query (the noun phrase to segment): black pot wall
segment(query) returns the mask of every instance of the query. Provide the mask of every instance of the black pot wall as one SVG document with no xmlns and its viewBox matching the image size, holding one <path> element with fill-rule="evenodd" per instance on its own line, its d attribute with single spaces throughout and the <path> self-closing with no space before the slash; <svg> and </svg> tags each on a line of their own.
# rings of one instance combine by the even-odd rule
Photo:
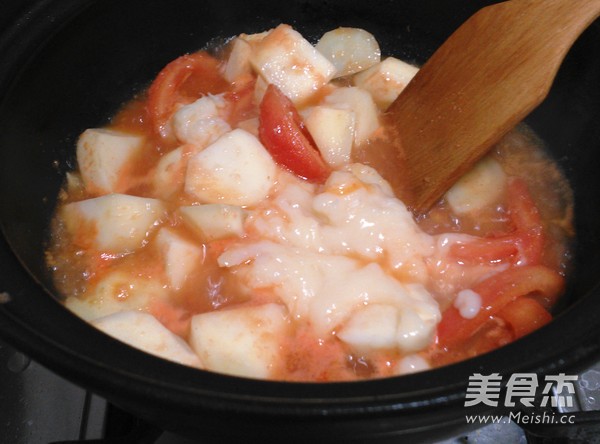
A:
<svg viewBox="0 0 600 444">
<path fill-rule="evenodd" d="M 9 295 L 9 301 L 0 305 L 0 335 L 61 374 L 160 425 L 192 434 L 222 434 L 308 438 L 316 436 L 363 441 L 366 437 L 437 436 L 464 425 L 463 398 L 468 376 L 476 372 L 509 374 L 519 371 L 555 372 L 573 370 L 598 354 L 600 325 L 600 296 L 596 288 L 600 274 L 600 162 L 600 25 L 597 21 L 579 40 L 567 58 L 548 100 L 527 119 L 565 170 L 575 189 L 578 247 L 566 307 L 549 326 L 505 348 L 469 361 L 421 374 L 369 382 L 338 384 L 290 384 L 248 380 L 192 370 L 141 353 L 102 335 L 69 313 L 52 296 L 52 286 L 43 259 L 43 246 L 49 222 L 65 173 L 74 167 L 74 143 L 83 129 L 103 125 L 125 100 L 144 89 L 161 67 L 173 58 L 241 32 L 257 32 L 287 21 L 311 40 L 338 26 L 359 26 L 373 32 L 385 53 L 418 63 L 424 62 L 452 31 L 478 8 L 495 2 L 468 0 L 391 0 L 372 2 L 315 0 L 280 2 L 261 0 L 202 2 L 195 0 L 55 0 L 20 2 L 6 0 L 20 19 L 0 37 L 0 215 L 4 237 L 0 242 L 0 291 Z"/>
</svg>

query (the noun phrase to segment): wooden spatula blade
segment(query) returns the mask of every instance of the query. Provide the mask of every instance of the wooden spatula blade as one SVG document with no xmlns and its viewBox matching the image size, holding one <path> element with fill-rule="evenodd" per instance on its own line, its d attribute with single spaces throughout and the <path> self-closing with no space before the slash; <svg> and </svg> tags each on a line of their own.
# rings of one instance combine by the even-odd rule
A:
<svg viewBox="0 0 600 444">
<path fill-rule="evenodd" d="M 560 65 L 567 52 L 581 32 L 600 14 L 600 0 L 512 0 L 482 9 L 461 26 L 439 49 L 424 66 L 389 109 L 386 116 L 391 138 L 400 152 L 402 172 L 406 182 L 401 198 L 416 212 L 423 212 L 436 202 L 452 184 L 546 97 Z"/>
</svg>

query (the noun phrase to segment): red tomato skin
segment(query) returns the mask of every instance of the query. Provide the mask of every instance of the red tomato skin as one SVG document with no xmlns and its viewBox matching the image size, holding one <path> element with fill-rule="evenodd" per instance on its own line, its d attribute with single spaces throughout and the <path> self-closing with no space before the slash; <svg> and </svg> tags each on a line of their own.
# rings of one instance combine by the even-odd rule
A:
<svg viewBox="0 0 600 444">
<path fill-rule="evenodd" d="M 218 94 L 225 91 L 229 85 L 222 77 L 220 73 L 220 62 L 205 51 L 202 51 L 181 56 L 167 64 L 159 73 L 148 90 L 147 113 L 151 126 L 158 137 L 163 140 L 174 139 L 169 125 L 169 120 L 178 105 L 190 103 L 206 94 Z"/>
<path fill-rule="evenodd" d="M 524 180 L 519 178 L 514 178 L 508 183 L 510 196 L 509 209 L 512 220 L 516 227 L 519 238 L 519 246 L 520 252 L 518 262 L 521 265 L 532 265 L 541 263 L 545 240 L 541 218 L 537 207 L 530 194 L 527 186 Z"/>
<path fill-rule="evenodd" d="M 521 297 L 508 304 L 497 315 L 510 325 L 516 338 L 522 337 L 550 322 L 552 318 L 551 314 L 537 301 L 528 297 Z"/>
<path fill-rule="evenodd" d="M 285 96 L 275 85 L 270 84 L 267 89 L 260 105 L 259 124 L 259 137 L 264 146 L 270 153 L 275 161 L 300 177 L 314 183 L 324 183 L 331 171 L 322 158 L 296 109 L 290 99 Z"/>
<path fill-rule="evenodd" d="M 528 190 L 526 183 L 521 178 L 512 178 L 508 184 L 508 211 L 514 230 L 504 235 L 478 239 L 468 243 L 454 245 L 451 249 L 451 256 L 456 259 L 468 263 L 479 263 L 483 262 L 496 263 L 506 263 L 520 265 L 535 265 L 541 263 L 545 239 L 540 214 Z"/>
<path fill-rule="evenodd" d="M 453 306 L 449 307 L 443 314 L 441 321 L 438 325 L 437 333 L 439 346 L 453 346 L 472 337 L 480 327 L 492 317 L 498 315 L 506 306 L 520 297 L 532 294 L 540 294 L 553 299 L 564 290 L 564 278 L 556 272 L 542 265 L 533 265 L 531 266 L 514 266 L 482 281 L 471 289 L 481 297 L 481 308 L 478 314 L 472 319 L 468 319 L 461 316 L 459 311 Z"/>
</svg>

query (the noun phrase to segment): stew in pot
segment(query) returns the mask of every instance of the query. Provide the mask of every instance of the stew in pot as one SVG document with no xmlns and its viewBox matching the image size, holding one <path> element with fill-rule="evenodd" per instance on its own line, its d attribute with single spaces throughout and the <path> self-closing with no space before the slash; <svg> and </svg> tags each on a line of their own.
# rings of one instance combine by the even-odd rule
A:
<svg viewBox="0 0 600 444">
<path fill-rule="evenodd" d="M 376 170 L 370 165 L 388 146 L 384 112 L 419 69 L 393 57 L 382 57 L 375 37 L 363 29 L 339 28 L 325 33 L 315 46 L 287 24 L 262 33 L 237 35 L 223 48 L 183 55 L 166 65 L 145 93 L 124 106 L 106 127 L 84 130 L 77 143 L 78 169 L 69 173 L 54 220 L 47 260 L 67 308 L 106 333 L 143 350 L 186 365 L 244 377 L 299 381 L 332 381 L 387 377 L 441 366 L 493 350 L 535 330 L 552 320 L 550 312 L 562 291 L 569 266 L 569 241 L 573 235 L 571 191 L 557 165 L 544 153 L 543 144 L 524 126 L 512 132 L 466 175 L 428 213 L 417 217 L 395 196 L 392 179 L 403 176 L 395 164 Z"/>
</svg>

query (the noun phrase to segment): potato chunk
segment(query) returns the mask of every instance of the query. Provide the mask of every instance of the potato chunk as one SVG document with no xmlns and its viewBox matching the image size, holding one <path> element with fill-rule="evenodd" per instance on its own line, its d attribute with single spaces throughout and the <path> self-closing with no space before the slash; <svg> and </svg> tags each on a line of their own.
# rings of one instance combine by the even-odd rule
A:
<svg viewBox="0 0 600 444">
<path fill-rule="evenodd" d="M 156 301 L 165 300 L 168 296 L 168 291 L 159 279 L 151 279 L 127 272 L 118 270 L 109 272 L 100 278 L 97 283 L 87 288 L 85 294 L 78 296 L 71 296 L 66 299 L 65 306 L 84 320 L 90 321 L 122 311 L 135 310 L 145 310 Z"/>
<path fill-rule="evenodd" d="M 245 40 L 241 38 L 237 38 L 232 42 L 231 50 L 224 69 L 223 75 L 226 80 L 231 83 L 251 75 L 252 71 L 252 67 L 250 61 L 252 53 L 251 45 Z"/>
<path fill-rule="evenodd" d="M 178 290 L 183 286 L 186 280 L 193 270 L 202 264 L 203 256 L 203 252 L 200 247 L 184 239 L 169 229 L 165 228 L 161 228 L 157 235 L 155 242 L 162 254 L 166 275 L 171 288 Z"/>
<path fill-rule="evenodd" d="M 219 203 L 235 205 L 255 205 L 264 199 L 268 194 L 274 182 L 277 168 L 271 156 L 256 137 L 241 129 L 235 129 L 220 138 L 201 152 L 193 156 L 188 163 L 185 185 L 185 191 L 205 203 Z"/>
<path fill-rule="evenodd" d="M 354 76 L 353 84 L 369 92 L 380 109 L 386 110 L 413 78 L 419 70 L 418 68 L 393 57 L 389 57 L 380 63 Z"/>
<path fill-rule="evenodd" d="M 160 158 L 153 176 L 153 185 L 154 195 L 164 199 L 168 199 L 179 190 L 183 188 L 184 181 L 187 164 L 186 152 L 182 146 L 169 152 Z"/>
<path fill-rule="evenodd" d="M 304 102 L 318 90 L 332 79 L 335 73 L 335 68 L 331 62 L 314 48 L 303 36 L 288 25 L 282 24 L 273 30 L 255 46 L 251 59 L 253 67 L 268 83 L 272 83 L 279 87 L 285 95 L 297 104 Z"/>
<path fill-rule="evenodd" d="M 504 193 L 507 178 L 501 166 L 497 161 L 490 157 L 486 157 L 481 160 L 467 173 L 460 178 L 445 195 L 449 205 L 456 214 L 465 214 L 478 212 L 494 203 Z"/>
<path fill-rule="evenodd" d="M 184 222 L 194 230 L 202 239 L 210 241 L 235 236 L 242 236 L 244 232 L 243 228 L 243 224 L 245 217 L 245 212 L 241 207 L 229 205 L 215 204 L 205 204 L 205 205 L 181 207 L 179 211 L 183 218 Z"/>
<path fill-rule="evenodd" d="M 150 314 L 136 311 L 124 311 L 100 318 L 92 322 L 95 327 L 116 339 L 150 354 L 181 364 L 201 368 L 201 362 L 197 355 L 192 351 L 185 341 L 167 329 L 154 317 Z"/>
<path fill-rule="evenodd" d="M 367 140 L 379 127 L 378 109 L 371 96 L 367 91 L 357 87 L 343 87 L 335 90 L 327 96 L 324 101 L 325 106 L 353 111 L 355 115 L 355 122 L 354 143 L 357 145 Z"/>
<path fill-rule="evenodd" d="M 61 215 L 76 245 L 86 248 L 93 248 L 111 253 L 126 253 L 141 247 L 151 231 L 158 226 L 165 213 L 165 209 L 159 200 L 119 194 L 107 195 L 68 204 L 63 207 Z"/>
<path fill-rule="evenodd" d="M 305 124 L 322 155 L 323 159 L 331 166 L 335 168 L 349 163 L 354 139 L 355 125 L 355 115 L 354 111 L 321 106 L 313 107 L 305 120 Z"/>
<path fill-rule="evenodd" d="M 381 53 L 378 42 L 373 35 L 363 29 L 357 28 L 340 27 L 324 34 L 316 45 L 316 49 L 330 60 L 336 68 L 336 77 L 350 75 L 364 70 L 380 62 Z"/>
<path fill-rule="evenodd" d="M 140 155 L 145 138 L 108 129 L 88 129 L 82 133 L 78 140 L 76 151 L 77 160 L 85 186 L 90 193 L 98 195 L 116 192 L 124 192 L 128 186 L 127 177 L 135 160 Z"/>
<path fill-rule="evenodd" d="M 283 306 L 276 304 L 265 304 L 265 305 L 210 312 L 197 315 L 192 318 L 191 337 L 190 342 L 192 347 L 205 365 L 207 369 L 218 372 L 254 378 L 268 378 L 281 364 L 281 341 L 287 335 L 288 323 L 286 318 L 287 312 Z"/>
</svg>

